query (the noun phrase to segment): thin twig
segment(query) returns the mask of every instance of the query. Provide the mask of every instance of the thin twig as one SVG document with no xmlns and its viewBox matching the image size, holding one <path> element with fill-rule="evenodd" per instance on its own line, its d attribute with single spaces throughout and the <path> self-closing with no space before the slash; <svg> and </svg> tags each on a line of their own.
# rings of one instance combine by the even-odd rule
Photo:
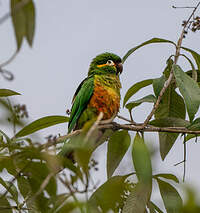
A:
<svg viewBox="0 0 200 213">
<path fill-rule="evenodd" d="M 185 162 L 183 161 L 185 160 L 183 160 L 175 164 L 173 165 L 176 166 L 177 166 Z"/>
<path fill-rule="evenodd" d="M 85 141 L 89 141 L 88 140 L 91 136 L 92 134 L 97 128 L 99 124 L 103 117 L 103 112 L 100 112 L 97 118 L 97 119 L 89 130 L 85 138 Z"/>
<path fill-rule="evenodd" d="M 168 79 L 165 83 L 164 86 L 160 92 L 160 93 L 156 102 L 152 110 L 145 120 L 143 126 L 142 125 L 143 129 L 148 123 L 149 122 L 156 111 L 159 105 L 163 95 L 171 83 L 171 82 L 173 78 L 173 67 L 170 72 L 169 78 Z M 198 7 L 199 7 L 200 3 L 200 2 L 199 2 L 192 12 L 183 28 L 179 39 L 178 40 L 176 47 L 176 52 L 174 62 L 174 64 L 177 64 L 179 56 L 180 56 L 180 50 L 184 36 L 185 29 L 190 21 L 190 20 L 193 16 Z"/>
<path fill-rule="evenodd" d="M 0 67 L 0 72 L 3 77 L 7 80 L 12 81 L 14 78 L 14 76 L 10 71 L 3 69 Z"/>
<path fill-rule="evenodd" d="M 118 115 L 117 116 L 118 118 L 122 120 L 126 121 L 130 123 L 132 123 L 132 121 L 122 116 Z M 133 124 L 135 125 L 134 122 Z"/>
<path fill-rule="evenodd" d="M 47 186 L 50 180 L 55 174 L 53 173 L 49 173 L 42 183 L 39 189 L 33 196 L 33 197 L 30 198 L 29 202 L 31 202 L 35 200 L 37 196 L 41 194 L 46 186 Z"/>
<path fill-rule="evenodd" d="M 131 121 L 133 124 L 137 124 L 136 123 L 133 119 L 132 113 L 130 109 L 129 112 L 129 113 Z"/>
<path fill-rule="evenodd" d="M 16 132 L 16 116 L 11 103 L 8 97 L 7 99 L 8 105 L 13 116 L 13 122 L 12 120 L 13 124 L 13 133 L 15 136 Z"/>
<path fill-rule="evenodd" d="M 82 131 L 82 129 L 78 129 L 80 130 L 76 130 L 66 135 L 58 137 L 56 140 L 49 141 L 48 143 L 44 144 L 41 145 L 40 148 L 42 150 L 57 144 L 62 143 L 67 140 L 67 139 L 80 134 Z"/>
<path fill-rule="evenodd" d="M 82 213 L 83 213 L 83 209 L 82 208 L 79 204 L 79 202 L 75 195 L 75 193 L 71 188 L 70 184 L 66 181 L 64 180 L 60 177 L 58 177 L 62 184 L 66 186 L 70 192 L 70 193 L 77 205 L 77 207 L 78 205 L 81 212 Z"/>
<path fill-rule="evenodd" d="M 116 112 L 110 119 L 102 120 L 101 119 L 100 124 L 106 124 L 110 123 L 115 119 L 116 115 Z"/>
<path fill-rule="evenodd" d="M 195 7 L 188 6 L 178 7 L 173 5 L 172 8 L 177 9 L 194 9 Z"/>
<path fill-rule="evenodd" d="M 1 64 L 0 65 L 1 68 L 7 65 L 14 60 L 18 53 L 17 49 L 12 56 L 7 60 Z"/>
</svg>

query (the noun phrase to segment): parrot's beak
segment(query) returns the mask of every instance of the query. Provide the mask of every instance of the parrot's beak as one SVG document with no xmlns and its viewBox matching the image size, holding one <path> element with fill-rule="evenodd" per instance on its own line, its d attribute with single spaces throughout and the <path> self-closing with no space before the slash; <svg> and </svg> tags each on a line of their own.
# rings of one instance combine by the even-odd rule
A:
<svg viewBox="0 0 200 213">
<path fill-rule="evenodd" d="M 120 73 L 121 74 L 123 70 L 123 66 L 122 63 L 117 63 L 116 66 L 117 70 L 117 74 Z"/>
</svg>

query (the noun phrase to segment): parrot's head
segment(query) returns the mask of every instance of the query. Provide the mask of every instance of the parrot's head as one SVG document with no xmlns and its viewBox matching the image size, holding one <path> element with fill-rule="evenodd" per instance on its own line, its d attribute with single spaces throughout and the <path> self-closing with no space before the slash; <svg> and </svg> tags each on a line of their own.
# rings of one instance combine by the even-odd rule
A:
<svg viewBox="0 0 200 213">
<path fill-rule="evenodd" d="M 122 59 L 118 56 L 112 53 L 109 53 L 107 52 L 96 56 L 92 61 L 90 65 L 90 66 L 89 70 L 88 75 L 97 74 L 97 75 L 106 74 L 113 74 L 120 75 L 123 69 L 122 63 Z"/>
</svg>

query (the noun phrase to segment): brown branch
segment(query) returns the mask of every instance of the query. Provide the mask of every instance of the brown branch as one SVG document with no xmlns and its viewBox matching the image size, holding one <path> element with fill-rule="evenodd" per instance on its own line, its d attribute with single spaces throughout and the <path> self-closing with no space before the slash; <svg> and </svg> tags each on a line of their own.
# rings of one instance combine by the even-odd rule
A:
<svg viewBox="0 0 200 213">
<path fill-rule="evenodd" d="M 143 129 L 148 123 L 151 119 L 157 109 L 159 105 L 163 95 L 171 83 L 171 82 L 173 78 L 173 67 L 170 72 L 169 78 L 168 79 L 165 83 L 164 86 L 160 92 L 160 93 L 156 102 L 152 110 L 145 120 L 143 125 L 142 126 Z M 199 2 L 192 12 L 183 28 L 179 39 L 178 40 L 176 47 L 176 51 L 175 55 L 174 64 L 177 64 L 179 56 L 180 56 L 180 50 L 184 36 L 185 29 L 190 21 L 190 20 L 193 16 L 198 7 L 199 7 L 200 3 L 200 2 Z"/>
<path fill-rule="evenodd" d="M 149 126 L 143 127 L 143 124 L 139 126 L 137 126 L 129 124 L 122 124 L 114 123 L 114 122 L 109 124 L 103 125 L 99 125 L 98 129 L 107 129 L 118 130 L 122 129 L 132 131 L 134 131 L 139 132 L 137 131 L 144 132 L 162 132 L 175 133 L 196 134 L 200 134 L 200 130 L 197 131 L 193 130 L 188 130 L 187 128 L 181 127 L 158 127 L 147 125 Z"/>
<path fill-rule="evenodd" d="M 112 123 L 104 124 L 99 124 L 96 128 L 100 130 L 111 129 L 114 131 L 121 130 L 125 130 L 139 132 L 162 132 L 175 133 L 192 134 L 196 134 L 194 135 L 200 134 L 200 130 L 190 130 L 184 127 L 158 127 L 150 125 L 143 127 L 143 123 L 139 123 L 135 125 L 131 124 L 121 124 L 114 122 L 110 122 Z M 50 147 L 51 145 L 55 145 L 59 143 L 63 142 L 63 138 L 69 138 L 79 134 L 83 131 L 81 130 L 77 130 L 73 132 L 63 136 L 59 137 L 55 140 L 53 144 L 48 144 L 43 146 L 46 147 Z M 124 118 L 124 120 L 129 120 L 125 118 Z M 122 118 L 121 115 L 120 117 Z M 74 133 L 76 134 L 71 134 Z"/>
</svg>

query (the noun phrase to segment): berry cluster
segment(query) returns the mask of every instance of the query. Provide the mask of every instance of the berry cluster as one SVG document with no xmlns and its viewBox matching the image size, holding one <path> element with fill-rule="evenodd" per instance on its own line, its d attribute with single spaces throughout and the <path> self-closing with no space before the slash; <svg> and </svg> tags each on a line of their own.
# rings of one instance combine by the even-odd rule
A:
<svg viewBox="0 0 200 213">
<path fill-rule="evenodd" d="M 44 138 L 48 140 L 47 141 L 48 143 L 52 143 L 56 142 L 57 136 L 55 135 L 49 135 L 46 137 Z"/>
<path fill-rule="evenodd" d="M 99 163 L 95 160 L 92 158 L 90 161 L 89 165 L 89 169 L 95 168 L 93 169 L 96 171 L 98 171 L 99 170 L 97 166 L 98 166 Z"/>
<path fill-rule="evenodd" d="M 14 111 L 18 119 L 26 117 L 24 118 L 28 118 L 28 112 L 25 104 L 19 105 L 21 104 L 16 104 L 18 105 L 14 105 Z"/>
<path fill-rule="evenodd" d="M 198 16 L 196 16 L 193 21 L 191 29 L 193 32 L 197 32 L 195 31 L 200 30 L 200 17 Z"/>
<path fill-rule="evenodd" d="M 190 31 L 195 32 L 199 30 L 200 30 L 200 17 L 198 16 L 197 16 L 193 18 L 193 20 L 188 23 L 188 22 L 184 20 L 182 24 L 182 26 L 186 28 L 184 32 L 184 36 L 183 36 L 185 39 L 185 36 L 188 32 L 188 30 L 192 30 Z"/>
</svg>

